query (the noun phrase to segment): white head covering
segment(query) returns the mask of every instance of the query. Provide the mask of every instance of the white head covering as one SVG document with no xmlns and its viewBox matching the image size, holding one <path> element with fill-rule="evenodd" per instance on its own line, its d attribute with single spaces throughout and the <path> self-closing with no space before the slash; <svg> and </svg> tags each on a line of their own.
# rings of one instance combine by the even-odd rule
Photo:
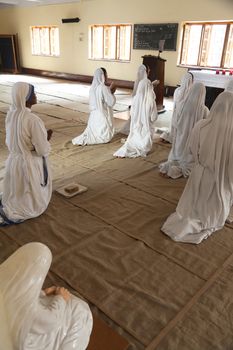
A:
<svg viewBox="0 0 233 350">
<path fill-rule="evenodd" d="M 191 88 L 184 102 L 183 107 L 179 115 L 177 115 L 176 127 L 177 129 L 172 148 L 169 154 L 168 159 L 170 161 L 178 160 L 180 165 L 183 170 L 183 174 L 186 174 L 186 168 L 188 163 L 189 153 L 189 139 L 193 128 L 196 123 L 207 116 L 208 109 L 205 105 L 205 100 L 206 90 L 204 84 L 200 83 L 194 83 Z"/>
<path fill-rule="evenodd" d="M 105 78 L 103 70 L 100 68 L 98 68 L 94 73 L 94 75 L 91 87 L 90 86 L 89 99 L 89 107 L 91 111 L 94 109 L 96 109 L 99 104 L 98 102 L 97 93 L 97 88 L 100 86 L 104 85 L 105 81 Z"/>
<path fill-rule="evenodd" d="M 205 136 L 201 144 L 201 148 L 199 158 L 201 164 L 205 164 L 205 166 L 209 168 L 221 177 L 221 173 L 227 171 L 228 177 L 231 173 L 231 180 L 233 181 L 233 168 L 231 162 L 233 155 L 233 145 L 232 141 L 233 135 L 233 103 L 232 92 L 227 91 L 220 94 L 214 102 L 209 115 L 207 119 L 201 123 L 201 130 L 205 131 Z M 232 181 L 231 186 L 233 189 L 233 183 Z"/>
<path fill-rule="evenodd" d="M 227 84 L 225 88 L 225 91 L 233 92 L 233 77 Z"/>
<path fill-rule="evenodd" d="M 155 99 L 156 99 L 151 82 L 148 78 L 144 78 L 139 82 L 137 90 L 132 107 L 131 115 L 131 119 L 130 134 L 131 132 L 131 128 L 142 128 L 144 125 L 145 132 L 148 132 L 149 128 L 148 123 L 157 119 L 157 111 Z M 144 131 L 141 130 L 141 137 Z"/>
<path fill-rule="evenodd" d="M 48 247 L 40 243 L 29 243 L 20 248 L 3 263 L 0 266 L 0 293 L 4 302 L 6 315 L 8 320 L 9 331 L 14 348 L 18 350 L 23 350 L 26 336 L 36 315 L 39 296 L 44 281 L 49 269 L 52 259 L 51 253 Z"/>
<path fill-rule="evenodd" d="M 181 80 L 180 87 L 179 87 L 175 90 L 173 100 L 174 98 L 174 103 L 179 103 L 183 100 L 184 100 L 191 87 L 193 83 L 193 76 L 191 73 L 187 72 L 188 73 L 184 74 Z"/>
<path fill-rule="evenodd" d="M 27 107 L 25 105 L 27 98 L 27 97 L 30 91 L 30 84 L 23 82 L 17 82 L 13 85 L 12 90 L 12 105 L 11 110 L 19 109 L 23 110 Z"/>
<path fill-rule="evenodd" d="M 211 108 L 208 118 L 197 123 L 192 133 L 191 140 L 191 146 L 195 160 L 195 164 L 190 177 L 178 204 L 177 211 L 183 218 L 189 218 L 189 228 L 192 222 L 197 226 L 195 231 L 189 240 L 193 243 L 198 243 L 214 231 L 223 226 L 231 208 L 233 195 L 233 168 L 232 164 L 233 154 L 233 145 L 232 141 L 233 135 L 233 102 L 232 93 L 226 91 L 220 94 L 216 99 Z M 196 224 L 200 221 L 200 227 Z M 208 229 L 207 234 L 204 229 Z M 179 226 L 179 231 L 181 230 L 181 226 Z"/>
<path fill-rule="evenodd" d="M 19 152 L 23 154 L 25 151 L 25 147 L 23 143 L 22 134 L 22 121 L 25 114 L 28 110 L 26 106 L 26 102 L 28 95 L 30 91 L 30 84 L 22 82 L 18 82 L 13 85 L 12 92 L 12 104 L 7 114 L 6 121 L 6 142 L 10 151 Z M 11 134 L 14 133 L 14 135 Z"/>
<path fill-rule="evenodd" d="M 22 128 L 24 119 L 26 114 L 31 111 L 26 107 L 26 102 L 31 92 L 31 85 L 27 83 L 23 82 L 18 82 L 13 85 L 12 92 L 12 104 L 7 114 L 6 119 L 6 143 L 10 152 L 19 153 L 24 156 L 28 156 L 29 152 L 28 148 L 25 144 L 25 140 L 23 136 L 23 132 Z M 24 165 L 25 174 L 25 178 L 28 179 L 28 171 L 26 161 Z"/>
<path fill-rule="evenodd" d="M 205 103 L 206 89 L 203 83 L 194 83 L 190 89 L 186 97 L 182 108 L 179 115 L 177 117 L 177 126 L 182 126 L 180 125 L 184 123 L 186 124 L 187 123 L 191 125 L 191 129 L 198 120 L 203 119 L 203 112 L 206 108 Z"/>
<path fill-rule="evenodd" d="M 126 141 L 123 146 L 114 153 L 114 156 L 121 157 L 128 157 L 133 158 L 141 156 L 145 157 L 151 149 L 153 142 L 152 138 L 154 133 L 154 123 L 157 118 L 157 111 L 155 99 L 155 95 L 153 90 L 153 86 L 148 78 L 144 78 L 139 82 L 135 97 L 134 96 L 131 111 L 131 115 L 130 130 L 129 135 Z"/>
<path fill-rule="evenodd" d="M 103 84 L 104 84 L 105 80 L 105 78 L 103 70 L 100 68 L 98 68 L 94 73 L 94 74 L 91 87 L 90 89 L 96 89 L 98 85 Z"/>
<path fill-rule="evenodd" d="M 141 64 L 138 69 L 137 76 L 136 80 L 135 80 L 133 89 L 132 96 L 135 96 L 136 94 L 139 82 L 145 78 L 147 78 L 147 73 L 146 66 L 142 64 Z"/>
<path fill-rule="evenodd" d="M 177 121 L 182 110 L 185 102 L 185 100 L 193 84 L 193 77 L 191 73 L 186 73 L 182 78 L 180 87 L 179 87 L 175 90 L 173 98 L 174 104 L 173 112 L 172 116 L 171 125 L 171 129 L 170 133 L 164 132 L 160 137 L 166 140 L 171 143 L 172 143 L 175 136 L 175 130 L 177 126 Z"/>
</svg>

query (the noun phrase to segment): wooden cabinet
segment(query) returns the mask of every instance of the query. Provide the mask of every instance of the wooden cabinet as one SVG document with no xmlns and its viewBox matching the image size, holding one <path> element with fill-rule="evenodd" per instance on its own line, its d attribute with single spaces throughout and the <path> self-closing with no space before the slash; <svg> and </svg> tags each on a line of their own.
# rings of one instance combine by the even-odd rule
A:
<svg viewBox="0 0 233 350">
<path fill-rule="evenodd" d="M 8 73 L 19 73 L 20 71 L 20 67 L 18 49 L 17 39 L 17 35 L 0 35 L 0 72 Z"/>
<path fill-rule="evenodd" d="M 154 89 L 156 96 L 156 102 L 158 110 L 158 111 L 162 111 L 164 108 L 163 102 L 164 94 L 164 82 L 165 64 L 166 60 L 158 56 L 147 55 L 143 55 L 145 56 L 142 56 L 143 60 L 143 64 L 149 67 L 150 68 L 150 72 L 148 77 L 151 81 L 158 80 L 160 81 L 160 84 L 154 88 Z"/>
</svg>

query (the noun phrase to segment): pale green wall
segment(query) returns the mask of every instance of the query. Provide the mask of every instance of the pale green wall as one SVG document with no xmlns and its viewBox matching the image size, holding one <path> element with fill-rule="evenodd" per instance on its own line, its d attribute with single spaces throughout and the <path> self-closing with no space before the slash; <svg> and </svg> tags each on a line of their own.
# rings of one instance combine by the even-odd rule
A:
<svg viewBox="0 0 233 350">
<path fill-rule="evenodd" d="M 83 0 L 79 2 L 62 5 L 56 5 L 22 8 L 13 9 L 5 8 L 0 10 L 0 34 L 13 34 L 18 33 L 21 62 L 23 67 L 79 74 L 92 75 L 94 70 L 99 66 L 105 66 L 108 71 L 109 77 L 128 80 L 134 80 L 136 70 L 141 61 L 142 54 L 158 54 L 154 51 L 132 50 L 131 63 L 125 63 L 96 61 L 88 60 L 88 28 L 90 24 L 129 23 L 159 23 L 178 22 L 180 30 L 182 21 L 233 20 L 233 0 L 143 0 Z M 31 52 L 29 27 L 32 25 L 58 25 L 60 32 L 60 44 L 61 54 L 59 58 L 42 57 L 32 56 Z M 177 67 L 178 50 L 177 52 L 163 52 L 162 57 L 166 59 L 165 82 L 170 85 L 176 85 L 179 81 L 185 69 Z M 79 23 L 61 24 L 61 18 L 79 17 L 81 20 Z M 83 41 L 79 41 L 79 34 L 84 32 Z M 178 45 L 179 47 L 180 34 L 179 29 L 178 38 Z"/>
</svg>

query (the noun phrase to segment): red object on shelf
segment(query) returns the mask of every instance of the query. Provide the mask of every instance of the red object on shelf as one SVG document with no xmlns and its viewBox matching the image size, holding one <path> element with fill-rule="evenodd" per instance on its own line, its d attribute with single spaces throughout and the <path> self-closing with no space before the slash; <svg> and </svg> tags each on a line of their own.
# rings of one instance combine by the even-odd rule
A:
<svg viewBox="0 0 233 350">
<path fill-rule="evenodd" d="M 226 71 L 224 70 L 222 70 L 222 75 L 225 75 Z"/>
<path fill-rule="evenodd" d="M 216 70 L 216 74 L 219 74 L 219 70 Z"/>
<path fill-rule="evenodd" d="M 229 75 L 233 75 L 233 71 L 231 70 L 230 69 Z"/>
</svg>

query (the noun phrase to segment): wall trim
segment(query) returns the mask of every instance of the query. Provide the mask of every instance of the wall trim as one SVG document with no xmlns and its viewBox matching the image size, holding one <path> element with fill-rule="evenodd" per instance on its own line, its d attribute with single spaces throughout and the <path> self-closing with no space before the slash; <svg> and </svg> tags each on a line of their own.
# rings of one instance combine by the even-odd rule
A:
<svg viewBox="0 0 233 350">
<path fill-rule="evenodd" d="M 91 84 L 93 77 L 94 76 L 91 76 L 76 74 L 60 72 L 51 71 L 35 69 L 31 68 L 22 67 L 20 73 L 22 74 L 38 76 L 55 78 L 56 79 L 60 79 L 74 81 L 84 83 Z M 116 86 L 120 88 L 133 89 L 134 82 L 126 80 L 114 79 L 109 78 L 109 81 L 114 82 Z M 171 86 L 164 85 L 164 96 L 167 97 L 173 96 L 175 88 L 177 87 Z"/>
<path fill-rule="evenodd" d="M 21 74 L 33 75 L 38 76 L 49 77 L 59 79 L 69 80 L 74 81 L 91 84 L 93 77 L 94 76 L 91 76 L 76 74 L 60 72 L 42 70 L 30 68 L 22 67 L 21 72 Z M 133 86 L 134 82 L 132 81 L 125 80 L 113 79 L 109 78 L 110 81 L 114 83 L 117 87 L 122 88 L 133 89 Z"/>
</svg>

